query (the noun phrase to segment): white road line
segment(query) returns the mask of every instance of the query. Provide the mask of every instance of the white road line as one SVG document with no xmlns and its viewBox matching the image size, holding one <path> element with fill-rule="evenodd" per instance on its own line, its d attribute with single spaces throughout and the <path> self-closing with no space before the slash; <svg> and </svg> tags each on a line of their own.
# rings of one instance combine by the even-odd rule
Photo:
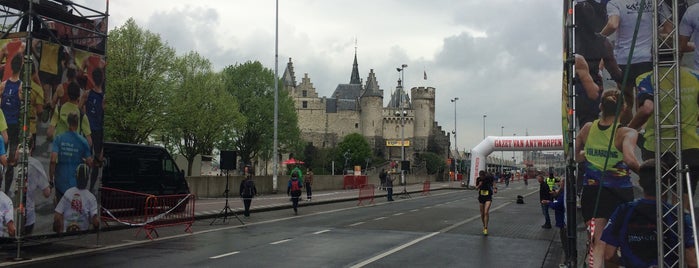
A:
<svg viewBox="0 0 699 268">
<path fill-rule="evenodd" d="M 216 259 L 232 255 L 240 253 L 238 252 L 240 251 L 236 251 L 228 253 L 227 253 L 215 256 L 210 257 L 210 259 Z"/>
<path fill-rule="evenodd" d="M 420 210 L 418 209 L 412 209 L 414 210 L 410 210 L 410 212 L 416 212 Z"/>
<path fill-rule="evenodd" d="M 351 227 L 359 225 L 366 223 L 364 222 L 359 222 L 355 223 L 349 225 L 347 226 Z"/>
<path fill-rule="evenodd" d="M 381 217 L 374 219 L 374 221 L 382 220 L 388 218 L 386 217 Z"/>
<path fill-rule="evenodd" d="M 393 214 L 393 216 L 399 216 L 405 214 L 402 212 L 397 213 Z"/>
<path fill-rule="evenodd" d="M 412 245 L 436 235 L 440 233 L 438 232 L 434 232 L 427 235 L 421 237 L 409 242 L 402 245 L 396 247 L 390 250 L 376 256 L 372 258 L 366 260 L 360 263 L 350 266 L 353 268 L 359 268 L 374 262 L 387 256 L 399 251 Z"/>
<path fill-rule="evenodd" d="M 332 230 L 327 229 L 325 230 L 323 230 L 312 233 L 314 234 L 320 234 L 331 231 Z"/>
<path fill-rule="evenodd" d="M 472 221 L 480 218 L 480 215 L 476 215 L 458 223 L 452 225 L 444 228 L 440 230 L 418 238 L 407 243 L 400 245 L 378 255 L 366 260 L 352 266 L 352 268 L 357 268 L 365 266 L 383 258 L 406 248 L 438 234 L 447 232 L 457 227 Z M 512 203 L 513 202 L 507 202 L 490 210 L 495 211 Z"/>
<path fill-rule="evenodd" d="M 275 241 L 277 242 L 272 242 L 269 244 L 274 245 L 275 245 L 287 242 L 291 240 L 292 239 L 283 239 L 285 240 Z"/>
</svg>

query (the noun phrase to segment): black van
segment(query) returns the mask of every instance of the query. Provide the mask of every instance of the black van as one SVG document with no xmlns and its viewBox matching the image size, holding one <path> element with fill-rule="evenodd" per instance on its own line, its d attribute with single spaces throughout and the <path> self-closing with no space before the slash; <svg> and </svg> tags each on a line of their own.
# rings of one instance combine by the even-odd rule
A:
<svg viewBox="0 0 699 268">
<path fill-rule="evenodd" d="M 156 195 L 185 194 L 189 194 L 189 188 L 184 176 L 184 172 L 178 168 L 174 160 L 165 148 L 156 146 L 109 142 L 104 142 L 104 156 L 105 160 L 102 172 L 102 186 L 112 188 L 129 191 Z"/>
</svg>

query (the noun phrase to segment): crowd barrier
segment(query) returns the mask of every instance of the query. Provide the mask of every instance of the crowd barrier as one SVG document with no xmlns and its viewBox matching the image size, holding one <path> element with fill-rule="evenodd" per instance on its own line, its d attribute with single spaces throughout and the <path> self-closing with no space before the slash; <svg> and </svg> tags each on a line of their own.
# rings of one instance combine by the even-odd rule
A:
<svg viewBox="0 0 699 268">
<path fill-rule="evenodd" d="M 343 178 L 343 189 L 358 189 L 367 184 L 368 180 L 367 176 L 363 175 L 356 176 L 354 175 L 345 175 Z"/>
<path fill-rule="evenodd" d="M 110 223 L 114 223 L 134 227 L 140 227 L 136 235 L 143 231 L 149 239 L 153 239 L 153 233 L 158 237 L 157 228 L 166 226 L 181 225 L 185 225 L 185 232 L 191 232 L 191 226 L 194 222 L 195 202 L 194 195 L 189 194 L 169 195 L 159 196 L 129 191 L 106 187 L 100 187 L 101 216 L 101 220 L 108 228 Z"/>
<path fill-rule="evenodd" d="M 362 205 L 363 201 L 368 200 L 369 204 L 373 204 L 374 200 L 375 192 L 375 185 L 371 184 L 363 184 L 359 189 L 359 193 L 358 202 L 357 206 Z"/>
<path fill-rule="evenodd" d="M 423 186 L 422 195 L 429 195 L 430 193 L 431 182 L 427 180 L 423 182 Z"/>
</svg>

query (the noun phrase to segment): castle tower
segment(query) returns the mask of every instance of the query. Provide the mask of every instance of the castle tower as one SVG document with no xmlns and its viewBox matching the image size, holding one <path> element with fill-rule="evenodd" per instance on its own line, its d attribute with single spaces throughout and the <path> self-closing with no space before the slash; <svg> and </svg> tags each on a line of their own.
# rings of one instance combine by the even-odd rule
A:
<svg viewBox="0 0 699 268">
<path fill-rule="evenodd" d="M 294 90 L 297 84 L 292 61 L 292 58 L 289 58 L 289 61 L 282 77 L 283 84 L 282 86 L 287 89 L 292 91 Z"/>
<path fill-rule="evenodd" d="M 383 90 L 380 89 L 373 69 L 371 69 L 365 85 L 365 89 L 360 99 L 360 113 L 361 133 L 366 138 L 370 145 L 375 151 L 380 150 L 383 148 L 383 123 L 382 113 L 383 99 Z"/>
<path fill-rule="evenodd" d="M 414 117 L 415 121 L 414 128 L 414 150 L 424 150 L 427 148 L 428 140 L 432 132 L 435 120 L 435 88 L 431 87 L 415 87 L 411 89 L 411 93 L 413 100 Z"/>
</svg>

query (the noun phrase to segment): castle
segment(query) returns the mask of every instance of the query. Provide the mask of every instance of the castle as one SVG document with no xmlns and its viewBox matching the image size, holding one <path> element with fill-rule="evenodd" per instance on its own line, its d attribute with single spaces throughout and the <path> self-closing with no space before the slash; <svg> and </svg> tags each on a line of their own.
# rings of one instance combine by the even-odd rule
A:
<svg viewBox="0 0 699 268">
<path fill-rule="evenodd" d="M 383 107 L 384 99 L 384 92 L 379 86 L 373 68 L 369 73 L 364 86 L 359 75 L 356 50 L 349 84 L 339 84 L 330 98 L 319 96 L 306 72 L 300 83 L 297 84 L 291 57 L 283 74 L 283 89 L 288 91 L 295 104 L 301 135 L 304 140 L 319 148 L 333 148 L 348 134 L 358 133 L 364 136 L 377 156 L 392 160 L 402 160 L 401 148 L 405 146 L 405 159 L 411 161 L 412 165 L 419 165 L 416 161 L 420 152 L 433 152 L 447 159 L 450 143 L 449 133 L 444 131 L 435 120 L 435 87 L 412 87 L 410 97 L 404 90 L 400 80 L 387 106 Z"/>
</svg>

